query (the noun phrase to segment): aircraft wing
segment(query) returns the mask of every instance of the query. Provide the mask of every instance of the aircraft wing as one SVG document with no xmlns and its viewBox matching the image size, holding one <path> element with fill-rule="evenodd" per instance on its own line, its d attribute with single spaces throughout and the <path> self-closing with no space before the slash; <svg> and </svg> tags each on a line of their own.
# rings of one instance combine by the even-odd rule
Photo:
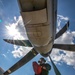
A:
<svg viewBox="0 0 75 75">
<path fill-rule="evenodd" d="M 33 48 L 30 52 L 25 55 L 24 57 L 11 67 L 5 72 L 4 71 L 3 75 L 8 75 L 15 71 L 21 67 L 32 59 L 39 53 L 37 52 L 35 52 L 37 51 Z"/>
<path fill-rule="evenodd" d="M 3 40 L 9 43 L 21 46 L 27 46 L 32 47 L 32 46 L 29 40 L 15 40 L 5 39 Z"/>
<path fill-rule="evenodd" d="M 69 20 L 65 25 L 56 35 L 55 39 L 59 38 L 68 28 L 69 26 Z"/>
<path fill-rule="evenodd" d="M 68 51 L 75 51 L 75 44 L 55 44 L 54 43 L 53 48 L 56 48 Z"/>
</svg>

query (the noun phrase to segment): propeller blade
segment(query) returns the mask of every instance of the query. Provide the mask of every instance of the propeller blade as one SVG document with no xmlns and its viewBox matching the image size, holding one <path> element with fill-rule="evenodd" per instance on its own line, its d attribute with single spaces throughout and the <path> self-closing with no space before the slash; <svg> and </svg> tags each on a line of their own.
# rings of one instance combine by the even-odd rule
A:
<svg viewBox="0 0 75 75">
<path fill-rule="evenodd" d="M 32 47 L 31 42 L 30 44 L 29 40 L 15 40 L 5 39 L 3 40 L 9 43 L 21 46 L 27 46 Z"/>
<path fill-rule="evenodd" d="M 50 59 L 54 70 L 56 75 L 61 75 L 61 74 L 56 66 L 53 62 L 50 56 L 49 57 Z"/>
<path fill-rule="evenodd" d="M 20 60 L 10 68 L 5 72 L 4 71 L 3 75 L 8 75 L 15 71 L 21 67 L 32 59 L 38 54 L 34 48 L 28 53 Z"/>
<path fill-rule="evenodd" d="M 75 51 L 75 44 L 55 44 L 54 43 L 53 48 L 56 48 L 68 51 Z"/>
<path fill-rule="evenodd" d="M 57 33 L 55 39 L 57 39 L 59 37 L 68 29 L 69 25 L 69 20 L 64 27 Z"/>
</svg>

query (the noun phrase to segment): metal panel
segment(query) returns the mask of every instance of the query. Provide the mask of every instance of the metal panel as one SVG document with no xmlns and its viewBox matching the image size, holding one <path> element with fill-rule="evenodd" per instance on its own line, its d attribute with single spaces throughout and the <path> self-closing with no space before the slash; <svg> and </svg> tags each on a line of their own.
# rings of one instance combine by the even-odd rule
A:
<svg viewBox="0 0 75 75">
<path fill-rule="evenodd" d="M 42 10 L 29 12 L 21 12 L 21 14 L 23 18 L 25 24 L 34 24 L 43 23 L 47 22 L 47 16 L 46 9 L 44 9 Z"/>
<path fill-rule="evenodd" d="M 40 10 L 46 8 L 46 0 L 18 0 L 20 7 L 22 12 L 26 12 L 31 11 Z"/>
</svg>

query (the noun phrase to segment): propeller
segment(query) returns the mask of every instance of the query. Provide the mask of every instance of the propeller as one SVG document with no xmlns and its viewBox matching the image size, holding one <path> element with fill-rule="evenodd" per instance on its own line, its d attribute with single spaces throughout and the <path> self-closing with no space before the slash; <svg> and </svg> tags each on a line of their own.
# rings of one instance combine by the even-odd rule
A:
<svg viewBox="0 0 75 75">
<path fill-rule="evenodd" d="M 75 51 L 75 44 L 55 44 L 54 43 L 53 48 L 56 48 L 68 51 Z"/>
<path fill-rule="evenodd" d="M 10 68 L 5 72 L 4 71 L 3 75 L 9 75 L 10 74 L 21 67 L 32 59 L 39 53 L 37 52 L 36 51 L 34 48 L 28 53 L 20 60 Z"/>
<path fill-rule="evenodd" d="M 59 38 L 68 28 L 69 26 L 69 20 L 65 25 L 56 35 L 55 39 Z"/>
<path fill-rule="evenodd" d="M 32 47 L 32 46 L 29 40 L 15 40 L 5 39 L 3 40 L 9 43 L 21 46 L 25 46 Z"/>
<path fill-rule="evenodd" d="M 49 54 L 49 57 L 51 61 L 52 65 L 56 75 L 61 75 L 61 74 L 56 66 L 53 62 Z"/>
<path fill-rule="evenodd" d="M 37 51 L 33 48 L 30 52 L 25 55 L 22 59 L 15 64 L 5 72 L 4 71 L 4 75 L 6 75 L 10 74 L 21 67 L 22 66 L 28 62 L 35 57 L 38 53 L 39 52 L 35 52 Z M 9 43 L 21 46 L 25 46 L 32 47 L 32 45 L 29 40 L 9 40 L 11 39 L 7 40 L 9 39 L 5 39 L 3 40 Z M 55 44 L 54 43 L 53 48 L 63 49 L 64 50 L 71 51 L 75 51 L 75 45 L 65 44 Z M 69 20 L 64 27 L 57 33 L 55 39 L 57 39 L 59 37 L 68 29 L 69 25 Z M 54 70 L 56 74 L 57 75 L 61 75 L 61 74 L 53 62 L 50 56 L 49 57 L 53 66 Z"/>
</svg>

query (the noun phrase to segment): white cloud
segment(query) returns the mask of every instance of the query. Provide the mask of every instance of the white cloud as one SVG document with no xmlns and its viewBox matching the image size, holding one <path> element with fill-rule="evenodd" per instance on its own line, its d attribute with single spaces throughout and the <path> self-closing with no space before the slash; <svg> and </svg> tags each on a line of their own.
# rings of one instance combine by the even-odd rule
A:
<svg viewBox="0 0 75 75">
<path fill-rule="evenodd" d="M 56 31 L 58 32 L 61 28 L 61 24 L 64 20 L 66 22 L 70 19 L 67 17 L 65 17 L 61 15 L 57 15 L 57 27 Z"/>
<path fill-rule="evenodd" d="M 20 16 L 18 17 L 18 19 L 16 18 L 16 16 L 14 16 L 14 20 L 16 21 L 13 23 L 6 24 L 6 34 L 5 34 L 7 38 L 12 38 L 12 39 L 27 39 L 26 30 L 25 30 L 24 24 L 23 24 L 22 17 Z M 7 35 L 6 34 L 7 34 Z"/>
<path fill-rule="evenodd" d="M 72 66 L 74 65 L 75 67 L 75 53 L 71 52 L 67 52 L 66 55 L 64 55 L 62 60 L 69 65 L 73 65 Z"/>
<path fill-rule="evenodd" d="M 67 17 L 62 16 L 64 15 L 58 15 L 56 16 L 62 20 L 65 20 L 66 21 L 70 19 Z"/>
<path fill-rule="evenodd" d="M 19 58 L 24 56 L 33 48 L 23 47 L 14 46 L 14 51 L 13 49 L 12 53 L 15 58 Z"/>
<path fill-rule="evenodd" d="M 73 34 L 71 35 L 75 37 L 75 31 L 70 32 Z"/>
<path fill-rule="evenodd" d="M 14 18 L 15 22 L 17 19 L 15 15 Z"/>
<path fill-rule="evenodd" d="M 1 54 L 6 58 L 7 56 L 5 54 Z"/>
<path fill-rule="evenodd" d="M 11 34 L 9 35 L 10 37 L 9 38 L 13 37 L 11 38 L 13 39 L 17 39 L 21 40 L 28 39 L 26 33 L 25 28 L 23 23 L 22 18 L 20 15 L 17 20 L 16 16 L 14 16 L 14 20 L 15 22 L 11 24 L 6 25 L 7 31 Z M 28 53 L 32 48 L 30 48 L 19 46 L 14 45 L 14 50 L 11 52 L 15 58 L 19 58 L 22 57 Z"/>
<path fill-rule="evenodd" d="M 60 45 L 60 43 L 65 44 L 73 44 L 74 36 L 72 33 L 73 32 L 68 31 L 66 32 L 61 36 L 57 39 L 56 38 L 55 43 L 59 43 Z"/>
<path fill-rule="evenodd" d="M 12 50 L 8 50 L 7 53 L 10 53 L 11 51 Z"/>
</svg>

